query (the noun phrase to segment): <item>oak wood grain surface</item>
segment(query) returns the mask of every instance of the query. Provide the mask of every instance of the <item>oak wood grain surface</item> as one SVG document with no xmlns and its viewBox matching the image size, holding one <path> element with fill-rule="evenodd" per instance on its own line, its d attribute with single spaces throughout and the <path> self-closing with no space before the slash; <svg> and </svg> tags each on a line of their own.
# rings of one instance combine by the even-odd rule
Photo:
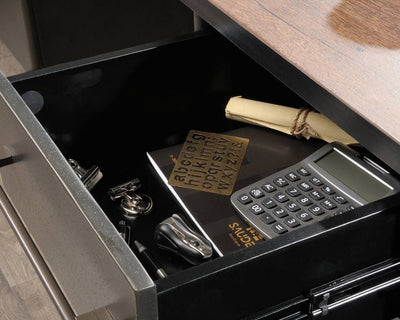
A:
<svg viewBox="0 0 400 320">
<path fill-rule="evenodd" d="M 314 0 L 303 1 L 285 0 L 208 0 L 211 3 L 314 81 L 366 120 L 399 144 L 400 138 L 400 2 L 392 0 L 377 0 L 373 1 L 363 0 L 328 0 L 324 1 Z"/>
</svg>

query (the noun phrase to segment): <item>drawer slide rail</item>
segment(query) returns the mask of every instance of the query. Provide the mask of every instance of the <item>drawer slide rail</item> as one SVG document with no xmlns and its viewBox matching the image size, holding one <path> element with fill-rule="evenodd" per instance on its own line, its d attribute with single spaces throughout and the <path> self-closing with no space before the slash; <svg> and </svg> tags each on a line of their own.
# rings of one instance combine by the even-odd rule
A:
<svg viewBox="0 0 400 320">
<path fill-rule="evenodd" d="M 316 319 L 326 315 L 333 310 L 346 304 L 365 297 L 372 294 L 386 289 L 400 283 L 400 260 L 390 260 L 367 268 L 334 281 L 311 290 L 309 295 L 310 299 L 309 312 L 313 319 Z"/>
</svg>

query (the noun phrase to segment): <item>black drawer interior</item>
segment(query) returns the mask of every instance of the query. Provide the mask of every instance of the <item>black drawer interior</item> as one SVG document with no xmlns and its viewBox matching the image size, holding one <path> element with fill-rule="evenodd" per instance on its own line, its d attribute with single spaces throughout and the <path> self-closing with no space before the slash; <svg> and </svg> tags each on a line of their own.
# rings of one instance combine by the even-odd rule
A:
<svg viewBox="0 0 400 320">
<path fill-rule="evenodd" d="M 156 224 L 175 212 L 183 212 L 179 205 L 159 179 L 146 157 L 145 152 L 183 142 L 189 130 L 193 129 L 220 133 L 242 126 L 242 124 L 225 118 L 224 109 L 230 97 L 240 95 L 251 99 L 297 107 L 310 107 L 299 97 L 218 34 L 197 33 L 169 41 L 159 42 L 41 70 L 9 79 L 20 94 L 33 90 L 40 93 L 44 100 L 44 107 L 36 116 L 67 159 L 74 158 L 85 168 L 97 164 L 105 176 L 91 192 L 111 221 L 116 225 L 121 218 L 117 204 L 109 199 L 107 192 L 109 188 L 133 178 L 139 178 L 142 183 L 141 191 L 154 199 L 154 211 L 135 223 L 133 237 L 144 243 L 160 261 L 169 275 L 166 279 L 155 280 L 159 294 L 160 319 L 201 319 L 211 314 L 228 319 L 239 319 L 286 300 L 305 295 L 313 287 L 374 263 L 397 256 L 398 244 L 395 235 L 399 222 L 396 213 L 400 200 L 398 196 L 362 207 L 348 215 L 335 217 L 308 229 L 304 233 L 290 235 L 262 243 L 194 267 L 157 248 L 154 242 L 153 233 Z M 319 146 L 320 141 L 296 141 Z M 171 301 L 184 306 L 171 310 Z M 297 241 L 304 235 L 308 240 Z M 362 219 L 356 223 L 350 223 L 355 219 Z M 318 236 L 310 237 L 316 231 Z M 293 163 L 299 160 L 294 157 Z"/>
<path fill-rule="evenodd" d="M 100 167 L 104 177 L 91 192 L 115 226 L 121 218 L 117 202 L 111 201 L 107 194 L 108 188 L 138 177 L 142 183 L 140 191 L 154 198 L 154 208 L 152 213 L 135 222 L 134 238 L 146 244 L 158 257 L 169 274 L 188 267 L 185 261 L 179 261 L 154 246 L 153 233 L 155 225 L 173 213 L 182 211 L 158 177 L 146 157 L 146 152 L 183 142 L 191 129 L 221 133 L 244 124 L 226 119 L 224 109 L 230 97 L 241 95 L 268 102 L 301 107 L 306 107 L 305 102 L 245 55 L 220 36 L 199 33 L 164 43 L 159 43 L 112 54 L 39 71 L 31 77 L 12 82 L 23 97 L 25 92 L 33 90 L 43 95 L 44 107 L 36 116 L 67 159 L 76 159 L 85 169 L 94 164 Z M 313 141 L 316 147 L 320 146 L 321 142 Z"/>
</svg>

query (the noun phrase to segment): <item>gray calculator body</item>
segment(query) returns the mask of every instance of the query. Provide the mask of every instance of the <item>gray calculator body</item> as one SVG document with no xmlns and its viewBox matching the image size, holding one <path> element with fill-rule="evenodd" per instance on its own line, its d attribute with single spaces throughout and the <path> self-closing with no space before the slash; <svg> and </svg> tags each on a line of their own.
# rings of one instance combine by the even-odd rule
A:
<svg viewBox="0 0 400 320">
<path fill-rule="evenodd" d="M 356 153 L 353 149 L 338 143 L 329 143 L 298 163 L 262 179 L 234 192 L 231 196 L 231 202 L 234 207 L 247 222 L 267 238 L 271 238 L 322 220 L 334 215 L 342 214 L 355 208 L 398 192 L 400 188 L 400 182 L 387 171 L 373 161 Z"/>
</svg>

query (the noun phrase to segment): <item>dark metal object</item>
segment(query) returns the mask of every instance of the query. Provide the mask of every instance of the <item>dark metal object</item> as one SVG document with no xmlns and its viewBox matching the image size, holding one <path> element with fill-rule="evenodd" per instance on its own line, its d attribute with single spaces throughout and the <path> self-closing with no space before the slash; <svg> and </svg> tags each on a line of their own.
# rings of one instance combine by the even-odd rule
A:
<svg viewBox="0 0 400 320">
<path fill-rule="evenodd" d="M 12 157 L 11 156 L 9 157 L 0 159 L 0 167 L 3 167 L 12 163 L 13 161 Z"/>
<path fill-rule="evenodd" d="M 127 182 L 117 186 L 109 189 L 109 195 L 112 201 L 122 198 L 120 206 L 121 206 L 124 216 L 129 219 L 134 219 L 140 216 L 144 215 L 148 213 L 152 210 L 153 206 L 153 202 L 151 198 L 144 194 L 137 194 L 136 191 L 141 185 L 140 180 L 136 178 Z"/>
<path fill-rule="evenodd" d="M 211 258 L 213 252 L 211 243 L 203 236 L 189 227 L 183 219 L 178 214 L 174 214 L 157 225 L 155 232 L 155 238 L 158 246 L 163 249 L 174 253 L 180 256 L 193 265 L 199 264 Z"/>
<path fill-rule="evenodd" d="M 13 163 L 13 159 L 12 156 L 10 152 L 6 146 L 0 146 L 0 168 L 10 164 Z"/>
</svg>

